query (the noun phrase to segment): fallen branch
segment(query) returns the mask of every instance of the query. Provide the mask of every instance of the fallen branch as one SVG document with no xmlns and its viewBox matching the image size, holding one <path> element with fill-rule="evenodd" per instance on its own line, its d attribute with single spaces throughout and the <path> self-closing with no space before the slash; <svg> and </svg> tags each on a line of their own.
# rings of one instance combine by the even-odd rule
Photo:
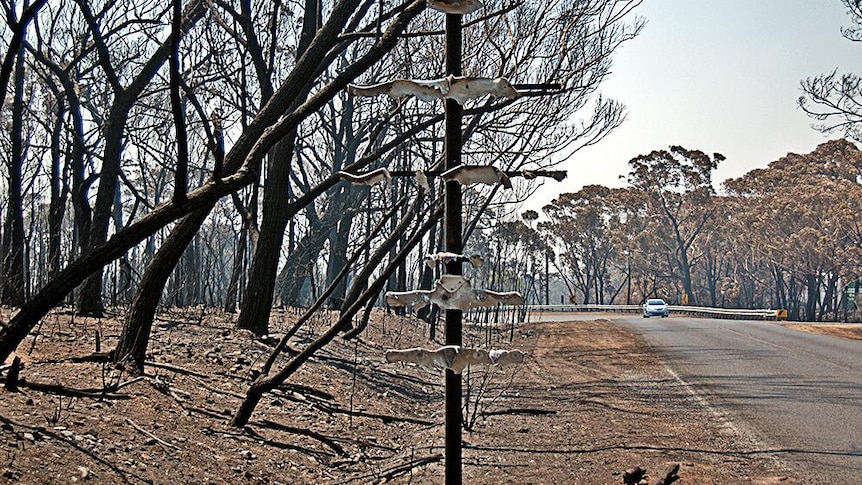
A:
<svg viewBox="0 0 862 485">
<path fill-rule="evenodd" d="M 171 443 L 164 441 L 148 431 L 142 428 L 135 423 L 129 418 L 125 418 L 126 422 L 139 432 L 150 438 L 161 445 L 165 447 L 171 448 L 176 450 L 180 450 L 181 448 Z"/>
<path fill-rule="evenodd" d="M 105 363 L 112 362 L 113 358 L 113 352 L 97 352 L 92 354 L 80 356 L 73 356 L 60 359 L 41 362 L 40 363 L 50 364 L 67 363 Z"/>
<path fill-rule="evenodd" d="M 143 376 L 138 376 L 127 381 L 117 384 L 115 388 L 112 390 L 116 391 L 130 385 L 145 379 L 147 379 Z"/>
<path fill-rule="evenodd" d="M 280 389 L 295 392 L 302 395 L 310 395 L 328 401 L 334 401 L 337 399 L 331 394 L 306 385 L 290 383 L 284 383 L 277 387 Z"/>
<path fill-rule="evenodd" d="M 71 397 L 101 399 L 110 399 L 117 400 L 130 399 L 132 396 L 110 392 L 106 389 L 80 389 L 72 388 L 57 384 L 53 384 L 29 382 L 24 379 L 18 380 L 18 386 L 41 392 Z"/>
<path fill-rule="evenodd" d="M 333 406 L 325 405 L 321 403 L 317 407 L 323 411 L 333 414 L 344 414 L 350 416 L 371 418 L 374 419 L 379 419 L 385 424 L 390 424 L 396 422 L 400 422 L 420 425 L 423 426 L 437 426 L 441 423 L 414 418 L 379 414 L 362 412 L 363 411 L 352 411 Z"/>
<path fill-rule="evenodd" d="M 185 375 L 193 376 L 201 378 L 209 378 L 210 376 L 192 370 L 177 366 L 169 364 L 162 363 L 151 361 L 145 361 L 144 365 L 148 366 L 169 370 Z"/>
<path fill-rule="evenodd" d="M 508 409 L 492 411 L 485 411 L 480 413 L 481 416 L 512 415 L 556 415 L 558 411 L 552 410 L 525 408 L 512 408 Z"/>
<path fill-rule="evenodd" d="M 300 428 L 286 425 L 269 420 L 265 420 L 257 422 L 258 425 L 271 429 L 306 436 L 320 441 L 341 456 L 348 456 L 341 445 L 336 442 L 334 438 L 322 434 L 305 428 Z"/>
<path fill-rule="evenodd" d="M 383 479 L 384 483 L 390 479 L 406 473 L 417 467 L 441 461 L 444 455 L 436 454 L 414 460 L 404 464 L 395 466 L 380 472 L 379 476 Z"/>
<path fill-rule="evenodd" d="M 391 479 L 409 472 L 415 468 L 444 460 L 442 454 L 436 454 L 414 460 L 412 459 L 406 463 L 400 464 L 374 473 L 370 473 L 362 476 L 352 478 L 346 481 L 339 482 L 340 484 L 364 480 L 370 478 L 376 479 L 376 483 L 386 483 Z"/>
</svg>

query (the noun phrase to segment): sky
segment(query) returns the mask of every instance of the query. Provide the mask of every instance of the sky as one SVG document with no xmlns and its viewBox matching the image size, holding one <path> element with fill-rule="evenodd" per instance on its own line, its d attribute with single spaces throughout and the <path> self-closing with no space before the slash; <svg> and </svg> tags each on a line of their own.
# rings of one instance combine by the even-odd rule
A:
<svg viewBox="0 0 862 485">
<path fill-rule="evenodd" d="M 711 154 L 717 152 L 726 157 L 712 177 L 716 184 L 765 166 L 790 152 L 806 154 L 828 139 L 841 138 L 840 132 L 825 136 L 811 127 L 816 123 L 797 106 L 802 79 L 833 71 L 862 73 L 862 46 L 842 38 L 841 28 L 852 23 L 841 0 L 645 0 L 634 12 L 648 22 L 640 35 L 622 46 L 614 55 L 612 72 L 600 89 L 604 96 L 617 99 L 627 106 L 627 118 L 624 124 L 596 145 L 579 150 L 561 167 L 570 173 L 563 183 L 546 182 L 527 204 L 539 209 L 562 192 L 575 192 L 585 185 L 626 186 L 619 176 L 628 174 L 628 161 L 636 156 L 677 145 Z"/>
</svg>

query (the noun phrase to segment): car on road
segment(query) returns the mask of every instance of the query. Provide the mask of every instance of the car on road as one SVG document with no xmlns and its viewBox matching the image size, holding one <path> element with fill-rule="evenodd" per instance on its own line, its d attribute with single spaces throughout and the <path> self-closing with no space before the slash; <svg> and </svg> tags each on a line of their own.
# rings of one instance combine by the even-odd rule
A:
<svg viewBox="0 0 862 485">
<path fill-rule="evenodd" d="M 664 300 L 660 299 L 647 299 L 643 306 L 643 317 L 646 318 L 656 315 L 655 316 L 667 317 L 669 314 L 669 309 L 667 304 Z"/>
</svg>

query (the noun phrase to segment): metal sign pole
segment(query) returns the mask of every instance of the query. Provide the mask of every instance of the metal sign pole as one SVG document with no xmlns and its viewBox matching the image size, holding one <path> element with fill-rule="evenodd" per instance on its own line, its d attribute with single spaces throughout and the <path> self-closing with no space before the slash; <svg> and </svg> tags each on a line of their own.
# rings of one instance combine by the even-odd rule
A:
<svg viewBox="0 0 862 485">
<path fill-rule="evenodd" d="M 460 485 L 462 481 L 462 442 L 461 438 L 462 408 L 462 382 L 460 374 L 456 374 L 450 369 L 445 370 L 445 484 L 450 485 Z M 445 183 L 445 223 L 444 228 L 445 250 L 457 254 L 462 254 L 462 191 L 460 183 L 456 181 L 450 181 Z M 449 170 L 461 164 L 463 110 L 461 105 L 453 99 L 446 99 L 444 103 L 445 111 L 445 169 Z M 446 75 L 462 76 L 462 14 L 445 14 L 445 59 Z M 445 310 L 445 344 L 462 346 L 462 310 Z M 462 262 L 453 261 L 446 264 L 446 274 L 463 275 Z"/>
</svg>

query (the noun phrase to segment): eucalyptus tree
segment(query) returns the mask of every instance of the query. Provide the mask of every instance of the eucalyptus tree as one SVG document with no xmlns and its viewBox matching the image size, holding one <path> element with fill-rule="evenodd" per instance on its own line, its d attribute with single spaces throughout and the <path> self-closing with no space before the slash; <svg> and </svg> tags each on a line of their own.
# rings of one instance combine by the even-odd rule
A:
<svg viewBox="0 0 862 485">
<path fill-rule="evenodd" d="M 86 167 L 86 107 L 82 107 L 82 88 L 79 82 L 83 76 L 81 66 L 87 64 L 83 52 L 89 49 L 80 42 L 81 22 L 75 22 L 71 5 L 40 2 L 39 15 L 31 19 L 29 35 L 20 39 L 21 71 L 25 85 L 15 91 L 25 96 L 16 100 L 15 119 L 22 120 L 23 115 L 28 121 L 6 131 L 13 142 L 3 152 L 5 156 L 16 152 L 27 156 L 19 159 L 22 164 L 26 192 L 22 194 L 29 204 L 20 218 L 29 221 L 30 227 L 24 230 L 27 247 L 15 253 L 27 256 L 23 266 L 29 273 L 25 279 L 3 278 L 8 284 L 17 281 L 14 286 L 27 291 L 34 285 L 37 289 L 48 277 L 59 272 L 62 260 L 71 257 L 79 235 L 89 231 L 90 214 L 86 199 L 87 191 L 80 188 L 92 183 L 93 177 L 88 178 Z M 69 219 L 75 228 L 70 232 L 64 231 L 66 201 L 71 194 L 75 217 Z M 19 200 L 19 194 L 9 191 L 10 201 Z M 12 145 L 26 145 L 26 150 L 12 149 Z"/>
<path fill-rule="evenodd" d="M 699 301 L 711 307 L 742 306 L 743 286 L 750 278 L 736 278 L 732 277 L 737 250 L 744 247 L 734 245 L 735 231 L 730 228 L 735 227 L 732 220 L 735 207 L 731 198 L 723 197 L 715 197 L 711 200 L 714 211 L 704 230 L 704 237 L 697 240 L 694 245 L 697 252 L 701 254 L 702 264 L 695 267 L 693 279 L 698 282 L 695 286 Z M 746 301 L 752 301 L 749 297 Z"/>
<path fill-rule="evenodd" d="M 306 25 L 295 38 L 301 48 L 292 70 L 280 74 L 285 77 L 281 89 L 270 94 L 271 77 L 277 73 L 259 62 L 255 63 L 261 95 L 260 103 L 267 107 L 275 101 L 287 112 L 301 109 L 310 102 L 320 107 L 335 95 L 334 85 L 344 86 L 352 78 L 345 76 L 372 57 L 382 55 L 378 50 L 389 40 L 384 37 L 371 44 L 370 55 L 368 49 L 336 77 L 328 79 L 329 95 L 304 102 L 308 92 L 319 83 L 318 76 L 325 72 L 344 47 L 338 36 L 344 28 L 351 30 L 366 18 L 367 9 L 362 9 L 354 15 L 345 4 L 351 2 L 340 2 L 331 14 L 328 23 L 319 29 L 316 15 L 305 16 Z M 301 120 L 313 114 L 308 112 L 274 143 L 267 167 L 264 200 L 264 217 L 248 286 L 238 326 L 266 334 L 276 267 L 285 223 L 298 211 L 306 207 L 314 198 L 307 193 L 298 201 L 286 199 L 287 176 L 295 143 L 293 138 Z M 116 356 L 117 360 L 129 363 L 133 369 L 141 369 L 154 311 L 154 304 L 161 294 L 165 281 L 164 267 L 172 268 L 209 213 L 210 207 L 205 207 L 187 216 L 176 226 L 160 249 L 145 275 L 123 332 L 129 338 L 122 338 Z M 247 25 L 253 10 L 247 3 L 232 12 L 227 4 L 221 4 L 243 28 L 245 34 L 254 33 L 258 27 Z M 418 11 L 419 5 L 411 5 L 392 21 L 395 32 Z M 278 45 L 285 45 L 284 39 L 273 34 L 270 50 L 257 52 L 252 58 L 271 59 Z M 314 12 L 320 7 L 314 1 L 307 3 Z M 313 194 L 316 190 L 324 191 L 325 187 L 319 185 L 308 190 Z M 257 40 L 251 42 L 240 40 L 244 45 L 261 45 Z M 277 113 L 268 113 L 270 124 L 276 119 Z M 272 12 L 273 18 L 282 17 L 276 10 Z M 255 128 L 253 122 L 246 132 Z M 326 180 L 330 186 L 334 180 Z"/>
<path fill-rule="evenodd" d="M 812 321 L 822 319 L 828 314 L 838 312 L 834 302 L 840 289 L 837 284 L 857 280 L 860 275 L 859 257 L 860 247 L 858 215 L 862 207 L 862 151 L 846 140 L 832 140 L 818 146 L 813 152 L 803 155 L 791 153 L 769 164 L 768 168 L 753 170 L 741 177 L 724 183 L 731 195 L 737 197 L 739 210 L 735 217 L 748 229 L 743 233 L 749 236 L 747 244 L 758 251 L 760 258 L 770 262 L 777 292 L 777 306 L 790 309 L 790 317 Z"/>
<path fill-rule="evenodd" d="M 254 250 L 244 301 L 236 327 L 251 330 L 258 334 L 268 333 L 268 320 L 272 304 L 277 270 L 285 229 L 291 217 L 290 182 L 290 172 L 297 145 L 297 130 L 293 130 L 278 142 L 267 159 L 266 176 L 263 189 L 263 218 L 261 224 L 260 238 Z M 271 54 L 277 47 L 279 39 L 271 35 L 269 48 L 263 49 L 253 26 L 249 2 L 243 2 L 243 26 L 246 37 L 249 41 L 249 53 L 254 63 L 264 102 L 271 96 L 271 86 L 274 66 L 268 65 L 267 59 L 274 59 Z M 297 61 L 305 54 L 322 22 L 321 18 L 323 6 L 321 0 L 306 0 L 303 4 L 303 16 L 296 40 L 292 43 Z M 309 83 L 295 95 L 293 109 L 303 103 L 313 87 L 313 83 Z M 276 18 L 274 13 L 271 22 Z"/>
<path fill-rule="evenodd" d="M 30 102 L 29 96 L 25 96 L 25 60 L 22 46 L 29 26 L 47 0 L 36 0 L 31 6 L 26 3 L 19 5 L 12 0 L 3 3 L 6 22 L 11 34 L 0 71 L 0 108 L 4 108 L 10 81 L 14 78 L 12 89 L 14 97 L 11 109 L 11 126 L 7 126 L 7 131 L 10 135 L 5 161 L 7 180 L 6 190 L 8 197 L 0 230 L 2 237 L 0 244 L 0 275 L 3 279 L 0 289 L 0 303 L 19 307 L 25 301 L 26 275 L 24 223 L 23 206 L 23 171 L 29 143 L 24 137 L 24 122 L 25 104 Z"/>
<path fill-rule="evenodd" d="M 645 203 L 645 217 L 653 222 L 656 228 L 663 228 L 668 236 L 664 243 L 678 273 L 683 292 L 682 301 L 694 304 L 696 296 L 693 290 L 691 271 L 693 260 L 699 256 L 691 251 L 698 237 L 703 237 L 705 228 L 714 211 L 711 202 L 714 192 L 712 185 L 712 172 L 724 158 L 720 153 L 710 156 L 699 150 L 689 150 L 679 146 L 671 146 L 669 150 L 658 150 L 632 159 L 629 163 L 631 170 L 626 179 L 631 186 L 643 195 Z"/>
<path fill-rule="evenodd" d="M 5 229 L 0 246 L 0 256 L 2 263 L 0 274 L 3 279 L 0 294 L 0 303 L 11 306 L 21 306 L 25 300 L 25 286 L 26 280 L 25 263 L 24 202 L 23 174 L 25 158 L 27 157 L 28 144 L 25 140 L 25 104 L 30 101 L 29 96 L 25 96 L 24 69 L 24 58 L 23 51 L 19 50 L 15 63 L 12 86 L 14 91 L 11 114 L 11 122 L 5 131 L 10 134 L 9 144 L 4 151 L 6 155 L 4 164 L 7 169 L 7 188 L 8 201 L 4 215 Z"/>
<path fill-rule="evenodd" d="M 71 244 L 65 248 L 68 259 L 86 251 L 87 236 L 90 232 L 92 216 L 89 198 L 90 188 L 98 178 L 95 156 L 99 141 L 98 131 L 102 118 L 104 96 L 98 86 L 103 84 L 96 72 L 93 43 L 87 40 L 87 26 L 72 3 L 48 3 L 35 26 L 34 39 L 25 43 L 29 54 L 33 57 L 36 70 L 59 108 L 66 107 L 62 111 L 58 110 L 51 143 L 53 153 L 51 183 L 52 194 L 50 216 L 51 221 L 49 273 L 53 275 L 61 268 L 61 254 L 59 229 L 65 217 L 63 208 L 68 195 L 73 212 L 68 219 L 71 227 Z M 60 156 L 64 159 L 60 167 Z"/>
<path fill-rule="evenodd" d="M 589 185 L 575 193 L 564 193 L 543 208 L 550 222 L 544 226 L 546 231 L 551 234 L 561 251 L 560 258 L 562 265 L 580 293 L 579 301 L 585 304 L 594 303 L 605 304 L 605 284 L 608 280 L 611 260 L 615 250 L 609 229 L 612 223 L 610 207 L 606 203 L 611 193 L 611 188 L 595 185 Z"/>
</svg>

